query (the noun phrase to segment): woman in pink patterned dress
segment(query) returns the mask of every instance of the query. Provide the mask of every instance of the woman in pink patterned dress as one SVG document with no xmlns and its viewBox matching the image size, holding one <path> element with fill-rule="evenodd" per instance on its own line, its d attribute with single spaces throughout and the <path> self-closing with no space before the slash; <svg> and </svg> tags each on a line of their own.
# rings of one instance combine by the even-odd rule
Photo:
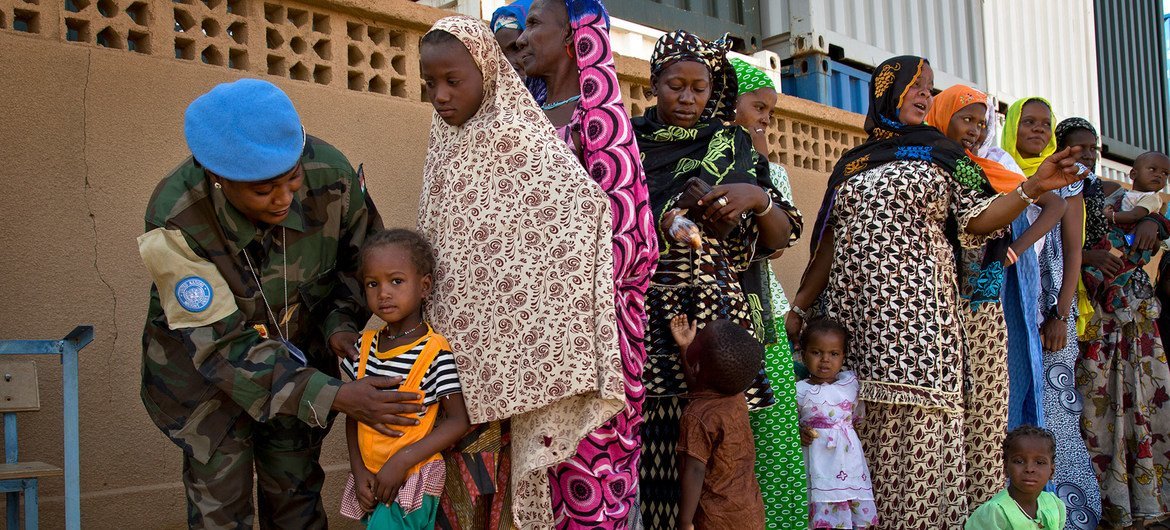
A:
<svg viewBox="0 0 1170 530">
<path fill-rule="evenodd" d="M 577 155 L 588 172 L 610 198 L 612 214 L 615 302 L 627 402 L 625 411 L 581 441 L 574 456 L 550 472 L 554 514 L 557 528 L 624 528 L 637 526 L 638 477 L 642 402 L 644 393 L 641 381 L 645 355 L 643 344 L 646 318 L 643 298 L 656 262 L 657 250 L 645 181 L 631 124 L 623 105 L 610 47 L 608 14 L 599 0 L 536 0 L 529 10 L 524 33 L 517 39 L 521 62 L 528 77 L 542 78 L 547 86 L 547 100 L 541 108 Z"/>
</svg>

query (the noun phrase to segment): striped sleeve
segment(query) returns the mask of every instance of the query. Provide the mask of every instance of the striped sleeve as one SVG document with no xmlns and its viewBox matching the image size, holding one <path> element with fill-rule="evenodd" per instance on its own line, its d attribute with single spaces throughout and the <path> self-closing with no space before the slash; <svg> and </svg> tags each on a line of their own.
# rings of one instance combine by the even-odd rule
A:
<svg viewBox="0 0 1170 530">
<path fill-rule="evenodd" d="M 341 363 L 341 372 L 347 376 L 352 380 L 357 380 L 356 371 L 357 373 L 357 362 L 346 357 Z M 355 349 L 360 349 L 361 345 L 361 339 L 355 342 Z"/>
<path fill-rule="evenodd" d="M 439 398 L 451 394 L 462 393 L 455 362 L 451 351 L 444 349 L 437 354 L 423 379 L 421 387 L 426 395 L 424 406 L 437 402 Z"/>
</svg>

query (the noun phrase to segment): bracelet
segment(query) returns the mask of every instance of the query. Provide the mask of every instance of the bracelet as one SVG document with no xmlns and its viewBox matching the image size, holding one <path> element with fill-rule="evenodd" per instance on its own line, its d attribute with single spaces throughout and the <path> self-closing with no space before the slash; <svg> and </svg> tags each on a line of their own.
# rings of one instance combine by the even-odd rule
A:
<svg viewBox="0 0 1170 530">
<path fill-rule="evenodd" d="M 1053 306 L 1049 312 L 1048 316 L 1056 320 L 1063 322 L 1068 322 L 1069 316 L 1061 316 L 1056 306 Z"/>
<path fill-rule="evenodd" d="M 1007 249 L 1007 257 L 1009 265 L 1014 265 L 1018 260 L 1018 256 L 1014 250 L 1009 247 Z"/>
<path fill-rule="evenodd" d="M 1014 190 L 1018 193 L 1016 194 L 1029 205 L 1034 204 L 1035 200 L 1026 194 L 1023 189 L 1023 182 Z"/>
<path fill-rule="evenodd" d="M 802 318 L 802 319 L 807 318 L 807 313 L 805 310 L 794 304 L 790 305 L 790 311 L 794 313 L 798 316 Z"/>
<path fill-rule="evenodd" d="M 763 216 L 769 213 L 772 208 L 773 208 L 774 204 L 770 193 L 766 193 L 768 200 L 768 205 L 763 211 L 759 212 L 753 212 L 754 216 L 759 217 Z"/>
</svg>

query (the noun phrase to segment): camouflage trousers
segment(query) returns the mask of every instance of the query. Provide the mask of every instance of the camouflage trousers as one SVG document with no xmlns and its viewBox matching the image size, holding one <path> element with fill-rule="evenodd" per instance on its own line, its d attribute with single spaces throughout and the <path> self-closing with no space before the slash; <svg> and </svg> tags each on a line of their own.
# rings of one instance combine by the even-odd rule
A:
<svg viewBox="0 0 1170 530">
<path fill-rule="evenodd" d="M 324 480 L 324 473 L 319 462 L 321 446 L 329 428 L 312 428 L 293 417 L 279 416 L 267 423 L 261 423 L 244 414 L 231 429 L 207 463 L 200 463 L 188 455 L 184 456 L 183 477 L 188 505 L 188 521 L 190 528 L 230 528 L 253 529 L 256 518 L 253 502 L 253 484 L 255 475 L 260 528 L 289 529 L 327 529 L 327 520 L 320 493 Z"/>
</svg>

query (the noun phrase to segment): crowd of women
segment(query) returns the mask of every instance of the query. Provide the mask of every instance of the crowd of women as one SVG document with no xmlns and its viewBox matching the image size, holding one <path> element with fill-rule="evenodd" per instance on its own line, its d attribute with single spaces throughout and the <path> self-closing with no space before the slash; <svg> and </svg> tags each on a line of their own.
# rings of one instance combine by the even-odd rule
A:
<svg viewBox="0 0 1170 530">
<path fill-rule="evenodd" d="M 141 248 L 156 283 L 144 363 L 144 400 L 156 421 L 186 452 L 185 472 L 192 526 L 217 522 L 215 498 L 229 449 L 221 439 L 247 439 L 284 413 L 320 429 L 325 409 L 347 413 L 352 473 L 343 510 L 375 527 L 508 528 L 949 528 L 962 526 L 981 504 L 1012 505 L 1005 516 L 980 509 L 970 522 L 1027 521 L 1027 528 L 1152 528 L 1170 516 L 1170 372 L 1158 325 L 1170 278 L 1155 287 L 1145 270 L 1170 230 L 1156 194 L 1167 182 L 1170 158 L 1151 152 L 1134 161 L 1133 190 L 1094 177 L 1099 138 L 1092 124 L 1078 117 L 1058 121 L 1048 100 L 1029 96 L 1010 105 L 1002 125 L 987 94 L 959 84 L 935 94 L 932 68 L 924 57 L 894 56 L 873 73 L 864 140 L 835 165 L 815 221 L 806 227 L 784 168 L 770 161 L 766 130 L 779 95 L 767 74 L 729 55 L 727 40 L 708 42 L 680 29 L 657 42 L 648 72 L 657 104 L 630 120 L 623 105 L 610 47 L 608 14 L 599 0 L 521 0 L 498 10 L 490 23 L 456 15 L 438 21 L 420 43 L 420 69 L 434 108 L 416 231 L 385 232 L 357 174 L 343 168 L 328 175 L 345 183 L 341 222 L 330 207 L 310 208 L 295 198 L 302 184 L 324 190 L 321 155 L 335 152 L 302 132 L 295 159 L 269 173 L 238 174 L 239 159 L 200 145 L 188 110 L 189 168 L 159 185 Z M 755 447 L 735 445 L 734 417 L 697 453 L 689 419 L 696 373 L 711 374 L 710 361 L 691 350 L 726 348 L 710 324 L 726 321 L 750 332 L 766 351 L 741 399 Z M 187 420 L 213 411 L 161 404 L 174 392 L 160 390 L 194 359 L 193 372 L 210 381 L 199 399 L 220 391 L 241 410 L 209 440 Z M 327 237 L 334 260 L 289 280 L 284 238 L 318 225 L 340 232 Z M 800 285 L 789 300 L 769 264 L 803 237 L 813 249 Z M 309 369 L 288 362 L 305 339 L 342 357 L 353 384 L 336 382 L 337 358 L 309 354 Z M 679 479 L 680 464 L 698 459 L 708 478 L 694 494 Z M 270 395 L 227 374 L 246 365 L 270 380 Z M 746 458 L 756 473 L 715 487 L 715 478 Z M 1032 463 L 1023 462 L 1028 436 L 1052 442 Z M 358 338 L 360 317 L 373 313 L 387 324 Z M 347 319 L 318 302 L 350 296 Z M 255 206 L 273 190 L 289 197 L 282 207 Z M 188 351 L 189 360 L 153 364 L 164 351 Z M 372 392 L 397 382 L 364 375 L 402 376 L 400 393 Z M 407 391 L 426 396 L 418 409 L 382 403 L 408 401 Z M 212 293 L 230 287 L 238 303 L 227 309 Z M 181 176 L 185 199 L 162 200 Z M 215 237 L 230 238 L 225 250 L 205 251 Z M 180 255 L 188 270 L 160 265 Z M 301 318 L 320 318 L 322 326 L 295 325 Z M 174 226 L 188 235 L 176 240 L 163 229 Z M 261 517 L 275 505 L 261 493 Z"/>
</svg>

